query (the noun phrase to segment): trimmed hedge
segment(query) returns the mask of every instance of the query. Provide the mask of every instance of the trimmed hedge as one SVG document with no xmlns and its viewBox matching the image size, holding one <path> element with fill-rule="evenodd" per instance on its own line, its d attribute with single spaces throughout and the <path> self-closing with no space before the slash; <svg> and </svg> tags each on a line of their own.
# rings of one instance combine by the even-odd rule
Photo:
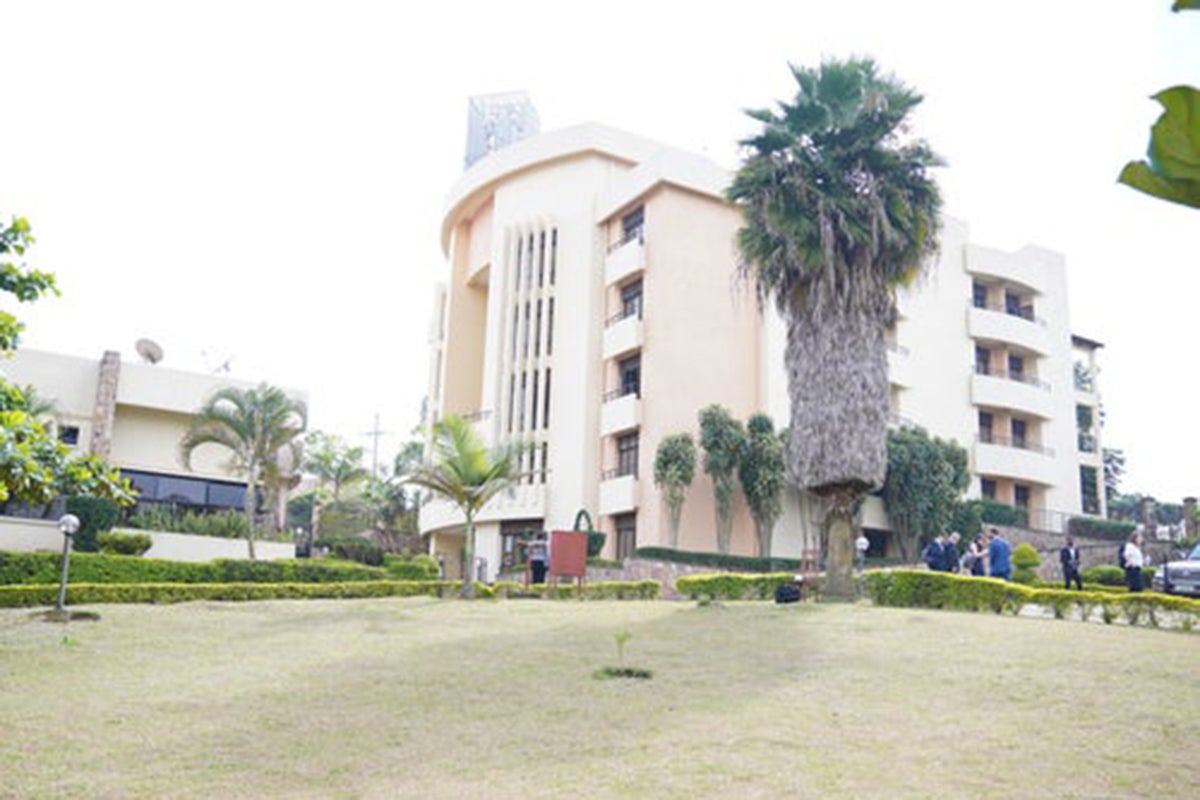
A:
<svg viewBox="0 0 1200 800">
<path fill-rule="evenodd" d="M 363 564 L 368 566 L 379 567 L 384 565 L 385 557 L 383 547 L 369 539 L 359 536 L 322 538 L 315 542 L 315 546 L 327 548 L 334 557 Z"/>
<path fill-rule="evenodd" d="M 456 597 L 461 587 L 460 581 L 367 581 L 320 583 L 209 583 L 193 584 L 171 583 L 99 584 L 80 583 L 68 585 L 67 601 L 69 605 L 120 603 L 166 604 L 196 601 L 255 601 L 285 599 L 339 599 L 418 596 Z M 573 586 L 560 588 L 538 587 L 537 594 L 548 599 L 616 600 L 651 600 L 659 597 L 661 586 L 655 581 L 607 582 L 587 584 L 581 594 Z M 22 607 L 55 605 L 59 586 L 49 584 L 0 586 L 0 607 Z M 518 583 L 489 585 L 475 584 L 476 597 L 487 600 L 522 591 Z"/>
<path fill-rule="evenodd" d="M 1125 541 L 1137 526 L 1133 523 L 1089 517 L 1073 517 L 1068 520 L 1067 532 L 1071 536 L 1118 540 Z"/>
<path fill-rule="evenodd" d="M 1150 592 L 1130 593 L 1079 591 L 1034 588 L 1000 580 L 924 571 L 895 570 L 868 573 L 863 580 L 864 589 L 872 601 L 882 606 L 911 607 L 1017 613 L 1027 604 L 1036 604 L 1051 609 L 1056 617 L 1061 618 L 1076 609 L 1084 621 L 1098 617 L 1107 624 L 1122 619 L 1131 625 L 1145 624 L 1156 628 L 1164 621 L 1163 612 L 1177 612 L 1179 628 L 1190 631 L 1200 623 L 1200 601 Z"/>
<path fill-rule="evenodd" d="M 96 541 L 102 553 L 113 555 L 141 556 L 152 547 L 152 538 L 146 534 L 133 534 L 109 532 L 96 535 Z"/>
<path fill-rule="evenodd" d="M 94 552 L 98 550 L 97 536 L 111 530 L 121 517 L 121 507 L 114 501 L 108 498 L 78 495 L 67 498 L 65 505 L 66 512 L 75 515 L 80 521 L 80 529 L 73 535 L 72 548 L 79 552 Z"/>
<path fill-rule="evenodd" d="M 270 561 L 218 560 L 194 563 L 106 554 L 73 553 L 70 560 L 69 581 L 83 583 L 220 583 L 337 582 L 386 580 L 389 576 L 386 570 L 358 565 L 307 559 Z M 22 553 L 0 552 L 0 585 L 23 584 L 49 584 L 58 583 L 62 556 L 52 553 Z"/>
<path fill-rule="evenodd" d="M 750 557 L 706 552 L 686 551 L 660 547 L 643 547 L 636 550 L 633 557 L 638 558 L 685 564 L 751 572 L 769 573 L 790 570 L 794 572 L 800 568 L 800 561 L 795 559 Z"/>
<path fill-rule="evenodd" d="M 437 560 L 426 554 L 420 554 L 410 557 L 404 557 L 393 554 L 385 554 L 383 566 L 389 576 L 397 580 L 437 580 L 439 576 Z"/>
<path fill-rule="evenodd" d="M 780 585 L 791 583 L 795 580 L 795 574 L 791 572 L 776 572 L 760 575 L 750 575 L 725 573 L 685 576 L 676 579 L 674 584 L 677 592 L 692 599 L 699 599 L 703 597 L 720 600 L 761 600 L 772 599 L 776 590 Z"/>
</svg>

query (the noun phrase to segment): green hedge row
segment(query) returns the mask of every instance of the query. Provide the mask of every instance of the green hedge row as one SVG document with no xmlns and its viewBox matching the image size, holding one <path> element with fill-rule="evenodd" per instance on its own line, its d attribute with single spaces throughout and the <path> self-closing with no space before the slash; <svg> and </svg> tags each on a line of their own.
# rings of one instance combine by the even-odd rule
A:
<svg viewBox="0 0 1200 800">
<path fill-rule="evenodd" d="M 685 596 L 695 600 L 703 597 L 719 600 L 757 600 L 772 599 L 778 586 L 795 581 L 795 572 L 777 572 L 759 575 L 752 575 L 723 573 L 687 576 L 677 578 L 674 583 L 676 591 Z"/>
<path fill-rule="evenodd" d="M 308 559 L 267 561 L 217 560 L 206 562 L 184 562 L 107 554 L 73 553 L 70 559 L 69 578 L 71 582 L 95 584 L 106 583 L 280 583 L 377 581 L 400 575 L 390 575 L 386 569 Z M 62 556 L 52 553 L 23 553 L 0 552 L 0 585 L 58 583 Z M 436 577 L 436 564 L 433 574 L 422 577 Z"/>
<path fill-rule="evenodd" d="M 68 585 L 67 605 L 119 603 L 139 603 L 166 604 L 195 601 L 256 601 L 280 599 L 337 599 L 416 596 L 455 597 L 462 587 L 459 581 L 370 581 L 307 583 L 167 583 L 98 584 L 80 583 Z M 574 586 L 550 587 L 535 587 L 529 592 L 548 599 L 615 600 L 650 600 L 659 598 L 661 587 L 657 581 L 601 582 L 587 584 L 581 593 Z M 58 586 L 49 584 L 0 586 L 0 607 L 48 606 L 56 603 Z M 483 599 L 501 598 L 527 591 L 515 583 L 499 583 L 495 585 L 475 584 L 476 596 Z"/>
<path fill-rule="evenodd" d="M 878 605 L 890 606 L 1018 613 L 1028 603 L 1050 608 L 1059 619 L 1077 611 L 1082 620 L 1097 618 L 1109 623 L 1122 619 L 1131 625 L 1144 624 L 1156 627 L 1168 619 L 1176 619 L 1179 628 L 1190 630 L 1200 624 L 1200 601 L 1149 592 L 1124 594 L 1107 591 L 1076 591 L 1036 588 L 989 578 L 981 578 L 926 571 L 895 570 L 866 573 L 863 579 L 863 588 L 868 597 Z"/>
<path fill-rule="evenodd" d="M 1081 537 L 1099 538 L 1125 541 L 1137 526 L 1133 523 L 1090 517 L 1073 517 L 1068 520 L 1067 531 L 1069 535 Z"/>
<path fill-rule="evenodd" d="M 800 560 L 779 558 L 764 558 L 705 552 L 693 552 L 660 547 L 645 547 L 636 549 L 634 556 L 638 558 L 701 566 L 713 567 L 740 571 L 769 573 L 791 570 L 794 574 L 800 567 Z"/>
</svg>

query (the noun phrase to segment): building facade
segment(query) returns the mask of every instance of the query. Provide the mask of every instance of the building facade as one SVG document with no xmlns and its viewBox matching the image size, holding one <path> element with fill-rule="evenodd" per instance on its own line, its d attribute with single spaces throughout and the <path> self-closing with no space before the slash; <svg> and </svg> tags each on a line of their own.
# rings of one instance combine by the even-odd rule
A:
<svg viewBox="0 0 1200 800">
<path fill-rule="evenodd" d="M 203 445 L 195 451 L 190 471 L 181 464 L 179 445 L 195 413 L 217 389 L 231 386 L 250 389 L 254 384 L 221 376 L 182 371 L 148 363 L 122 361 L 118 352 L 107 351 L 100 360 L 22 348 L 2 365 L 3 373 L 13 384 L 35 386 L 40 397 L 53 402 L 57 437 L 81 454 L 96 454 L 121 470 L 139 492 L 139 504 L 161 502 L 199 510 L 242 509 L 245 495 L 245 480 L 229 472 L 227 451 L 213 445 Z M 303 399 L 302 394 L 290 389 L 288 395 Z"/>
<path fill-rule="evenodd" d="M 697 431 L 699 410 L 716 402 L 741 419 L 765 410 L 782 426 L 789 420 L 781 322 L 771 310 L 759 310 L 752 287 L 740 279 L 734 239 L 741 213 L 722 198 L 731 175 L 707 159 L 591 123 L 524 139 L 486 156 L 466 170 L 449 195 L 440 233 L 450 277 L 437 291 L 430 337 L 430 407 L 434 420 L 453 413 L 470 418 L 486 443 L 522 446 L 522 481 L 512 494 L 495 499 L 479 518 L 476 571 L 486 579 L 520 562 L 522 541 L 533 531 L 570 528 L 579 509 L 586 509 L 608 535 L 607 555 L 621 559 L 640 546 L 669 544 L 666 512 L 652 476 L 654 452 L 665 435 Z M 969 244 L 966 225 L 947 219 L 941 257 L 921 284 L 902 295 L 890 356 L 893 414 L 969 448 L 974 478 L 970 492 L 1036 510 L 1079 511 L 1081 470 L 1071 338 L 1067 325 L 1065 270 L 1061 256 L 1034 247 L 1008 254 Z M 715 515 L 711 480 L 699 470 L 684 505 L 679 545 L 682 549 L 715 550 Z M 773 553 L 794 556 L 815 547 L 820 510 L 811 498 L 792 492 L 775 533 Z M 451 505 L 437 500 L 422 507 L 421 528 L 452 574 L 461 569 L 462 518 Z M 753 526 L 741 495 L 735 505 L 733 552 L 753 552 Z M 863 525 L 887 532 L 878 502 L 866 504 Z"/>
</svg>

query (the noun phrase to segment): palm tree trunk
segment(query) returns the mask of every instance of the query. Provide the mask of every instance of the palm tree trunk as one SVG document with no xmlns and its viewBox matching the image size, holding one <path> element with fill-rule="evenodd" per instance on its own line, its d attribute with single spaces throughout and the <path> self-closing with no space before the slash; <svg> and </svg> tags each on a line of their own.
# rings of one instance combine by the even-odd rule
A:
<svg viewBox="0 0 1200 800">
<path fill-rule="evenodd" d="M 770 528 L 757 518 L 754 521 L 758 553 L 759 557 L 765 558 L 770 556 L 772 532 Z"/>
<path fill-rule="evenodd" d="M 475 532 L 472 512 L 467 510 L 464 549 L 464 572 L 462 585 L 460 593 L 463 598 L 468 599 L 474 597 L 474 566 Z"/>
<path fill-rule="evenodd" d="M 256 484 L 255 477 L 258 466 L 252 462 L 248 466 L 248 472 L 246 493 L 244 501 L 244 509 L 247 519 L 248 526 L 247 531 L 248 555 L 250 560 L 256 560 L 254 536 L 255 530 Z"/>
<path fill-rule="evenodd" d="M 859 494 L 850 486 L 843 490 L 834 492 L 829 495 L 830 502 L 826 520 L 828 532 L 828 550 L 826 564 L 826 582 L 824 591 L 826 595 L 834 599 L 848 600 L 854 598 L 855 592 L 853 571 L 854 567 L 854 540 L 853 505 Z"/>
</svg>

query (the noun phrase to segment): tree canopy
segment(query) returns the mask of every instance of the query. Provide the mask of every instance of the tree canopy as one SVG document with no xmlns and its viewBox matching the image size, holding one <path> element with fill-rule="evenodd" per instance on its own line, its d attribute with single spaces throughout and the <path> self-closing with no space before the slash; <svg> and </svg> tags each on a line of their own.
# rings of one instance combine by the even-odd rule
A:
<svg viewBox="0 0 1200 800">
<path fill-rule="evenodd" d="M 771 546 L 774 527 L 782 513 L 782 498 L 787 479 L 782 440 L 775 432 L 772 420 L 768 415 L 759 413 L 752 416 L 747 423 L 747 432 L 739 461 L 738 476 L 755 524 L 758 557 L 767 557 L 771 556 Z"/>
<path fill-rule="evenodd" d="M 729 553 L 732 534 L 733 503 L 736 491 L 736 475 L 745 434 L 741 424 L 724 407 L 714 404 L 705 408 L 699 413 L 700 445 L 703 452 L 703 468 L 713 481 L 716 519 L 717 546 L 720 553 Z"/>
<path fill-rule="evenodd" d="M 948 531 L 954 518 L 956 507 L 970 480 L 967 451 L 955 442 L 931 437 L 923 428 L 905 428 L 889 431 L 887 436 L 888 470 L 882 493 L 885 508 L 903 556 L 907 559 L 919 551 L 919 547 L 934 535 Z"/>
<path fill-rule="evenodd" d="M 667 508 L 670 531 L 670 547 L 678 548 L 680 518 L 687 490 L 694 477 L 696 462 L 696 450 L 692 436 L 686 432 L 665 436 L 660 442 L 656 452 L 654 464 L 654 483 L 661 491 Z"/>
</svg>

